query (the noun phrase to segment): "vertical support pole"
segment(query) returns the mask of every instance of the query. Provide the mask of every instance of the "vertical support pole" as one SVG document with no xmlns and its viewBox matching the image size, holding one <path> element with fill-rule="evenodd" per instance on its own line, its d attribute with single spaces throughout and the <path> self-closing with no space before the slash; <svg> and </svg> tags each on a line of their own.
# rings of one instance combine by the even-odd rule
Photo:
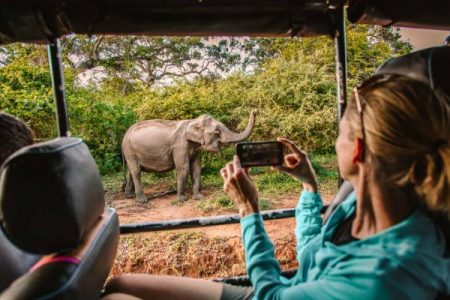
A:
<svg viewBox="0 0 450 300">
<path fill-rule="evenodd" d="M 59 39 L 55 39 L 53 43 L 48 46 L 48 51 L 49 65 L 51 74 L 53 89 L 54 98 L 56 109 L 56 113 L 58 129 L 58 133 L 60 137 L 70 136 L 66 101 L 65 98 L 65 94 L 64 77 L 61 57 L 60 50 L 60 43 Z"/>
<path fill-rule="evenodd" d="M 335 59 L 336 71 L 337 93 L 338 115 L 338 123 L 343 115 L 346 107 L 347 101 L 347 68 L 346 45 L 345 23 L 344 8 L 342 3 L 336 7 L 335 16 L 336 28 L 334 41 L 335 43 Z M 340 187 L 343 181 L 338 170 L 339 176 L 338 184 Z"/>
</svg>

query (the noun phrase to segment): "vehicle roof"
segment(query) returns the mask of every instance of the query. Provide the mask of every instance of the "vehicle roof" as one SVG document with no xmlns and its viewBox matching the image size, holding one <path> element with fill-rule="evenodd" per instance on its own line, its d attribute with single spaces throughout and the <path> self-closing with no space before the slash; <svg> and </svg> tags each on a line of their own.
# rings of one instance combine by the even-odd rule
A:
<svg viewBox="0 0 450 300">
<path fill-rule="evenodd" d="M 144 34 L 148 35 L 195 36 L 225 35 L 240 36 L 297 36 L 334 35 L 335 29 L 334 13 L 336 6 L 344 4 L 348 6 L 348 17 L 350 21 L 360 23 L 440 29 L 450 29 L 450 1 L 446 0 L 350 0 L 340 3 L 345 0 L 0 0 L 0 43 L 21 42 L 31 42 L 46 43 L 69 33 L 88 34 Z"/>
</svg>

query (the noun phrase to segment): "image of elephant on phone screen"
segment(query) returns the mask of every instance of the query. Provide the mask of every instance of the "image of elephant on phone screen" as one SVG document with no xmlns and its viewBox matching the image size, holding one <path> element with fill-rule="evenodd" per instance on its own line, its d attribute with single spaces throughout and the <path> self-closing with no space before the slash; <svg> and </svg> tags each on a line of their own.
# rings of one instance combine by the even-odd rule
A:
<svg viewBox="0 0 450 300">
<path fill-rule="evenodd" d="M 175 169 L 177 173 L 177 199 L 182 202 L 188 199 L 185 192 L 189 173 L 192 179 L 193 189 L 192 199 L 200 199 L 204 196 L 200 193 L 201 187 L 201 165 L 198 155 L 200 149 L 219 153 L 221 144 L 234 143 L 247 139 L 251 134 L 255 121 L 256 111 L 251 111 L 246 129 L 240 133 L 236 133 L 230 130 L 222 123 L 207 115 L 203 115 L 195 119 L 174 121 L 170 120 L 147 120 L 134 124 L 127 130 L 122 142 L 122 153 L 128 169 L 128 178 L 126 179 L 125 196 L 129 198 L 135 197 L 138 202 L 146 202 L 147 198 L 144 194 L 141 182 L 141 171 L 148 172 L 166 172 Z"/>
</svg>

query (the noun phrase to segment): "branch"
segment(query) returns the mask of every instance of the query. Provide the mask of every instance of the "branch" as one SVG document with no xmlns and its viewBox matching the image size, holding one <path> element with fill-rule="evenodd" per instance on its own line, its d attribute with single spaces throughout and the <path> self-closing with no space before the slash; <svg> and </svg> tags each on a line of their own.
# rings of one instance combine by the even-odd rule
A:
<svg viewBox="0 0 450 300">
<path fill-rule="evenodd" d="M 90 58 L 91 59 L 95 61 L 99 59 L 98 56 L 98 49 L 104 38 L 104 35 L 100 35 L 97 40 L 96 40 L 94 45 L 91 51 L 89 56 Z"/>
</svg>

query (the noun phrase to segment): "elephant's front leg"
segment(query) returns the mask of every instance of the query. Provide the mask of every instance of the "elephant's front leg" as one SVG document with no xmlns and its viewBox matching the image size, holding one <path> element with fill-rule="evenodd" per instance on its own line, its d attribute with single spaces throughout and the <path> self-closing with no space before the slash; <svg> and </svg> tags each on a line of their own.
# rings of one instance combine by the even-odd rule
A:
<svg viewBox="0 0 450 300">
<path fill-rule="evenodd" d="M 200 158 L 196 155 L 190 162 L 190 167 L 191 175 L 193 186 L 193 194 L 192 199 L 197 200 L 203 199 L 205 197 L 200 193 L 201 189 L 201 165 Z"/>
<path fill-rule="evenodd" d="M 175 156 L 174 162 L 175 160 L 177 175 L 177 199 L 180 201 L 186 201 L 188 198 L 185 193 L 187 182 L 189 171 L 189 160 L 187 156 L 186 157 L 176 158 Z"/>
</svg>

